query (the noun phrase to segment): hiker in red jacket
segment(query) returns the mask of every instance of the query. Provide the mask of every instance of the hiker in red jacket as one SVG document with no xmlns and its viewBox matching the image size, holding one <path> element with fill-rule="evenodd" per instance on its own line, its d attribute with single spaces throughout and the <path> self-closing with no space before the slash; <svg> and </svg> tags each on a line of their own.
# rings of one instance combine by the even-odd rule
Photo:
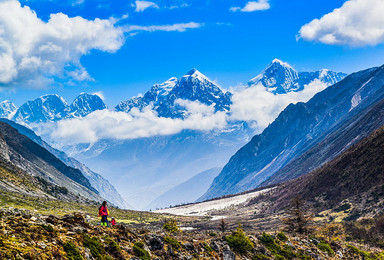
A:
<svg viewBox="0 0 384 260">
<path fill-rule="evenodd" d="M 114 218 L 113 216 L 111 222 L 112 226 L 115 226 L 116 224 L 116 220 Z"/>
<path fill-rule="evenodd" d="M 107 218 L 109 214 L 109 211 L 107 207 L 107 203 L 108 202 L 104 201 L 103 202 L 99 209 L 99 217 L 101 217 L 101 226 L 108 226 L 108 218 Z"/>
</svg>

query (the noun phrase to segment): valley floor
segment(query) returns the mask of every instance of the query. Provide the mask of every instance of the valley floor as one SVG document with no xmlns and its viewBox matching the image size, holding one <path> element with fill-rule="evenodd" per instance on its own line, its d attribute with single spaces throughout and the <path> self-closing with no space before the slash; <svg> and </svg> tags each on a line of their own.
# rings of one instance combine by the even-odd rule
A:
<svg viewBox="0 0 384 260">
<path fill-rule="evenodd" d="M 353 259 L 384 259 L 384 254 L 377 248 L 348 241 L 341 224 L 323 225 L 318 224 L 316 229 L 309 235 L 290 235 L 282 233 L 279 215 L 269 217 L 258 214 L 247 214 L 243 211 L 233 208 L 228 210 L 234 214 L 227 215 L 228 208 L 219 214 L 227 214 L 225 219 L 212 219 L 208 216 L 179 216 L 167 214 L 110 209 L 110 214 L 116 218 L 118 223 L 115 227 L 101 227 L 98 222 L 97 213 L 97 205 L 86 205 L 41 199 L 37 201 L 21 195 L 2 193 L 0 197 L 0 259 L 190 259 Z M 242 222 L 242 228 L 238 227 Z"/>
</svg>

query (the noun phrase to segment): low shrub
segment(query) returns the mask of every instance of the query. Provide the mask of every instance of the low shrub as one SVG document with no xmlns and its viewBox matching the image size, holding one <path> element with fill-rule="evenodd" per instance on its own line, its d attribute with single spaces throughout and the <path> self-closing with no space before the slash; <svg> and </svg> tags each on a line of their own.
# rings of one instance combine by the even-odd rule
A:
<svg viewBox="0 0 384 260">
<path fill-rule="evenodd" d="M 283 242 L 288 240 L 288 238 L 285 234 L 284 232 L 279 232 L 276 237 L 281 241 L 283 241 Z"/>
<path fill-rule="evenodd" d="M 110 254 L 114 256 L 115 258 L 119 258 L 122 257 L 121 253 L 121 249 L 119 245 L 112 239 L 110 237 L 106 237 L 105 239 L 106 245 L 106 251 Z"/>
<path fill-rule="evenodd" d="M 253 243 L 252 243 L 246 235 L 241 226 L 241 224 L 239 224 L 236 231 L 233 231 L 232 234 L 226 237 L 228 244 L 232 249 L 234 251 L 242 254 L 252 250 L 254 247 Z"/>
<path fill-rule="evenodd" d="M 105 254 L 105 250 L 104 246 L 101 242 L 99 238 L 95 237 L 92 237 L 92 238 L 87 235 L 84 235 L 83 238 L 83 244 L 86 248 L 90 249 L 91 255 L 95 258 L 99 260 L 99 259 L 103 259 L 103 257 Z"/>
<path fill-rule="evenodd" d="M 202 246 L 204 249 L 206 251 L 210 253 L 214 251 L 208 244 L 207 242 L 206 244 L 205 240 L 203 243 L 202 241 Z"/>
<path fill-rule="evenodd" d="M 168 236 L 164 238 L 165 242 L 169 244 L 169 246 L 170 244 L 172 248 L 177 250 L 181 248 L 181 245 L 175 238 Z"/>
<path fill-rule="evenodd" d="M 252 257 L 252 260 L 269 260 L 270 258 L 263 254 L 260 253 L 255 255 Z"/>
<path fill-rule="evenodd" d="M 149 252 L 144 249 L 144 244 L 141 242 L 136 242 L 135 244 L 134 242 L 133 251 L 134 255 L 143 260 L 151 260 Z"/>
<path fill-rule="evenodd" d="M 323 241 L 322 241 L 316 246 L 322 251 L 328 253 L 328 254 L 334 256 L 332 255 L 336 255 L 335 254 L 333 250 L 330 246 L 330 245 Z"/>
<path fill-rule="evenodd" d="M 42 228 L 48 232 L 52 233 L 53 231 L 54 233 L 54 228 L 52 226 L 48 225 L 41 225 Z"/>
<path fill-rule="evenodd" d="M 66 252 L 66 255 L 69 260 L 83 260 L 83 258 L 76 246 L 70 241 L 69 241 L 65 243 L 64 243 L 63 247 L 65 252 Z"/>
</svg>

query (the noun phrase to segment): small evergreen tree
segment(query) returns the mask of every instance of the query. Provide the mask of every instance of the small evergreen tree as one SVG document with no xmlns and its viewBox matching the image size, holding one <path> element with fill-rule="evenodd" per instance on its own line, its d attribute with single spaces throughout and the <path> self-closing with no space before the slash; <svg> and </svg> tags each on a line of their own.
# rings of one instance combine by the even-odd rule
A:
<svg viewBox="0 0 384 260">
<path fill-rule="evenodd" d="M 227 227 L 227 225 L 224 219 L 225 218 L 222 218 L 219 224 L 219 230 L 223 233 L 226 231 Z"/>
<path fill-rule="evenodd" d="M 312 219 L 312 215 L 309 213 L 304 200 L 303 200 L 298 196 L 296 196 L 296 197 L 292 199 L 286 212 L 287 217 L 282 219 L 283 222 L 286 226 L 286 231 L 289 232 L 294 232 L 302 234 L 307 233 L 310 231 L 310 223 Z"/>
<path fill-rule="evenodd" d="M 168 219 L 170 220 L 165 219 L 164 222 L 164 224 L 162 228 L 167 231 L 171 233 L 174 233 L 179 231 L 180 230 L 176 220 L 174 219 Z"/>
<path fill-rule="evenodd" d="M 246 235 L 240 223 L 236 230 L 232 232 L 232 234 L 226 237 L 228 244 L 232 249 L 234 251 L 243 254 L 247 252 L 247 251 L 251 251 L 254 247 L 253 243 L 250 240 Z"/>
</svg>

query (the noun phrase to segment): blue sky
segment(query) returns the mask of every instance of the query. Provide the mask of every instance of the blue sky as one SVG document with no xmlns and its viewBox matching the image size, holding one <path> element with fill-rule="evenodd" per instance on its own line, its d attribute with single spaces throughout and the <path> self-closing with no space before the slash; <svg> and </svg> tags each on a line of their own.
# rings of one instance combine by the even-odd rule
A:
<svg viewBox="0 0 384 260">
<path fill-rule="evenodd" d="M 30 83 L 26 78 L 36 77 L 36 73 L 26 72 L 10 79 L 4 79 L 0 99 L 9 99 L 17 105 L 46 93 L 56 93 L 61 95 L 69 102 L 81 92 L 103 92 L 107 103 L 111 108 L 119 102 L 146 91 L 154 84 L 162 82 L 173 76 L 180 77 L 192 68 L 196 68 L 225 88 L 244 83 L 258 74 L 275 57 L 287 62 L 300 71 L 318 70 L 325 68 L 349 73 L 384 63 L 384 50 L 382 35 L 365 36 L 364 40 L 355 35 L 344 35 L 339 25 L 330 26 L 324 21 L 321 25 L 311 24 L 306 32 L 299 33 L 302 27 L 317 18 L 319 19 L 339 8 L 346 2 L 356 2 L 355 5 L 362 5 L 362 0 L 314 0 L 310 1 L 256 0 L 254 3 L 263 5 L 262 10 L 243 12 L 248 1 L 236 0 L 196 0 L 152 1 L 140 9 L 135 1 L 75 0 L 30 0 L 21 2 L 22 8 L 26 6 L 35 11 L 42 23 L 47 23 L 50 19 L 50 14 L 62 13 L 71 18 L 79 16 L 87 20 L 104 19 L 113 25 L 98 31 L 97 39 L 105 38 L 107 42 L 99 43 L 96 47 L 91 43 L 95 38 L 90 37 L 84 45 L 86 50 L 77 51 L 79 44 L 72 46 L 68 53 L 71 58 L 64 58 L 49 70 L 51 74 L 46 75 L 50 80 L 39 80 L 39 84 Z M 77 74 L 76 79 L 71 78 L 66 70 L 71 64 L 87 74 Z M 119 29 L 122 37 L 109 42 L 108 28 Z M 357 32 L 364 31 L 369 25 L 353 20 L 352 25 Z M 355 14 L 357 7 L 343 8 L 344 15 Z M 324 30 L 334 30 L 335 39 L 322 36 Z M 60 37 L 61 47 L 64 49 L 72 43 L 65 44 Z M 367 0 L 372 4 L 381 0 Z M 0 35 L 0 42 L 8 40 Z M 70 42 L 78 40 L 73 37 Z"/>
</svg>

